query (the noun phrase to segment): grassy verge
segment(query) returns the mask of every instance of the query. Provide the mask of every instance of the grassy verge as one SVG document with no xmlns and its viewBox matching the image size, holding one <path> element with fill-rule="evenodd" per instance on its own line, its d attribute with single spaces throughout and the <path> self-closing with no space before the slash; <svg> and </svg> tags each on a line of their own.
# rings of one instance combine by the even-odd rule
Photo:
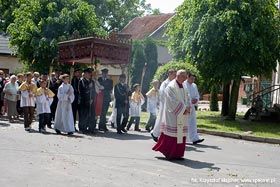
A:
<svg viewBox="0 0 280 187">
<path fill-rule="evenodd" d="M 220 112 L 202 111 L 197 111 L 197 122 L 198 128 L 203 128 L 203 129 L 220 131 L 229 132 L 239 133 L 242 134 L 249 131 L 253 131 L 250 135 L 262 137 L 275 138 L 280 138 L 280 124 L 268 122 L 262 122 L 246 121 L 242 119 L 244 113 L 238 113 L 235 121 L 231 121 L 225 120 L 220 117 Z M 143 128 L 144 130 L 145 125 L 149 118 L 149 113 L 145 112 L 142 112 L 140 122 L 141 120 L 141 128 Z M 111 112 L 110 108 L 108 115 L 108 118 Z"/>
<path fill-rule="evenodd" d="M 198 128 L 203 128 L 203 129 L 220 131 L 229 132 L 233 132 L 242 134 L 245 132 L 252 131 L 251 135 L 263 137 L 276 138 L 280 138 L 280 124 L 276 123 L 266 122 L 256 122 L 252 121 L 242 120 L 243 114 L 238 113 L 236 120 L 234 121 L 223 120 L 220 116 L 220 112 L 198 111 L 197 112 L 197 122 Z"/>
</svg>

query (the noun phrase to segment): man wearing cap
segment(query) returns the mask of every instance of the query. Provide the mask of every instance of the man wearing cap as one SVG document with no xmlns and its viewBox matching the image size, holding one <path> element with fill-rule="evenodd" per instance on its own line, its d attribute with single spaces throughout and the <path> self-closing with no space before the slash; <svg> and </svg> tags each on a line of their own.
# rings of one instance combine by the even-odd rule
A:
<svg viewBox="0 0 280 187">
<path fill-rule="evenodd" d="M 119 134 L 123 134 L 123 132 L 127 132 L 125 129 L 125 127 L 127 123 L 129 115 L 129 96 L 131 96 L 131 92 L 127 84 L 125 84 L 126 80 L 126 76 L 125 74 L 121 74 L 119 78 L 120 82 L 114 87 L 114 95 L 116 100 L 116 104 L 115 106 L 117 110 L 117 121 L 116 119 L 117 127 L 117 133 Z M 121 119 L 123 115 L 123 120 L 121 124 Z"/>
<path fill-rule="evenodd" d="M 102 77 L 99 77 L 98 80 L 100 84 L 104 87 L 103 92 L 103 100 L 102 109 L 100 117 L 99 126 L 99 130 L 108 131 L 107 127 L 106 126 L 106 114 L 107 114 L 111 99 L 111 94 L 113 87 L 113 82 L 112 80 L 108 78 L 108 68 L 107 70 L 106 68 L 101 70 L 102 74 Z"/>
<path fill-rule="evenodd" d="M 84 133 L 95 133 L 96 122 L 95 115 L 95 108 L 94 99 L 96 95 L 95 84 L 93 80 L 92 79 L 92 68 L 88 68 L 83 71 L 84 75 L 83 79 L 79 81 L 79 86 L 78 84 L 79 92 L 78 106 L 79 120 L 79 130 Z"/>
<path fill-rule="evenodd" d="M 78 109 L 78 104 L 79 90 L 78 85 L 79 87 L 79 83 L 81 76 L 81 69 L 78 68 L 74 70 L 74 76 L 71 81 L 71 84 L 74 90 L 74 96 L 75 96 L 74 100 L 72 104 L 72 108 L 74 121 L 74 127 L 76 123 L 76 117 Z M 77 131 L 76 127 L 75 126 L 75 131 Z"/>
</svg>

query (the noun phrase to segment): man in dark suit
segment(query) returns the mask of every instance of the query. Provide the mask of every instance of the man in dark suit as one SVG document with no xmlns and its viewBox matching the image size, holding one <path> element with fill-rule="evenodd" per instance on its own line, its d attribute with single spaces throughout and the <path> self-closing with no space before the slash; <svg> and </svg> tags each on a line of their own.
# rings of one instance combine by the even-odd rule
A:
<svg viewBox="0 0 280 187">
<path fill-rule="evenodd" d="M 61 73 L 62 75 L 62 70 L 60 69 L 56 69 L 55 72 L 55 77 L 51 78 L 50 76 L 49 89 L 56 95 L 53 97 L 53 101 L 51 105 L 51 116 L 49 120 L 49 123 L 47 124 L 48 128 L 52 128 L 52 123 L 50 122 L 55 121 L 55 115 L 58 102 L 58 100 L 57 95 L 59 86 L 62 84 L 62 80 L 60 78 Z"/>
<path fill-rule="evenodd" d="M 102 74 L 102 77 L 99 77 L 98 80 L 100 84 L 104 87 L 103 92 L 103 100 L 102 109 L 100 117 L 99 126 L 99 130 L 104 131 L 108 131 L 107 127 L 106 126 L 106 114 L 107 114 L 111 99 L 111 94 L 113 87 L 113 82 L 112 80 L 108 78 L 108 68 L 107 70 L 106 68 L 101 70 Z"/>
<path fill-rule="evenodd" d="M 74 90 L 75 99 L 74 100 L 72 104 L 72 110 L 73 114 L 74 122 L 75 131 L 77 131 L 75 124 L 76 124 L 76 117 L 78 109 L 78 103 L 79 91 L 79 87 L 78 87 L 81 76 L 81 69 L 78 68 L 74 70 L 74 76 L 71 81 L 71 84 Z"/>
<path fill-rule="evenodd" d="M 79 114 L 79 122 L 78 127 L 79 125 L 79 130 L 84 133 L 95 133 L 96 121 L 95 116 L 95 98 L 96 94 L 95 83 L 92 79 L 92 68 L 88 68 L 83 71 L 84 73 L 84 77 L 79 82 L 78 88 L 79 88 L 78 112 Z"/>
<path fill-rule="evenodd" d="M 125 127 L 127 123 L 129 115 L 129 96 L 131 96 L 131 92 L 127 84 L 125 84 L 126 80 L 126 76 L 125 74 L 121 74 L 119 78 L 120 82 L 114 87 L 114 94 L 116 102 L 117 116 L 116 122 L 117 124 L 117 133 L 119 134 L 123 134 L 123 132 L 127 132 L 125 129 Z M 121 119 L 123 115 L 123 120 L 121 124 Z"/>
</svg>

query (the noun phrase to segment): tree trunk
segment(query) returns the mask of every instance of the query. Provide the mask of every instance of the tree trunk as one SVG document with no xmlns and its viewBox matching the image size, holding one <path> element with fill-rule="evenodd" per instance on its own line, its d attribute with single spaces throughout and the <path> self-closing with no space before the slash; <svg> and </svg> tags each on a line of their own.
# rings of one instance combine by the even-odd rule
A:
<svg viewBox="0 0 280 187">
<path fill-rule="evenodd" d="M 228 115 L 229 107 L 230 91 L 230 84 L 228 83 L 224 83 L 223 86 L 223 94 L 222 107 L 221 114 L 222 116 L 226 116 Z"/>
<path fill-rule="evenodd" d="M 210 111 L 219 111 L 218 97 L 217 94 L 218 94 L 217 87 L 216 85 L 212 85 L 210 95 Z"/>
<path fill-rule="evenodd" d="M 239 93 L 240 81 L 242 79 L 238 78 L 237 79 L 233 81 L 231 92 L 230 102 L 229 111 L 227 119 L 230 120 L 235 120 L 237 108 L 238 97 Z"/>
</svg>

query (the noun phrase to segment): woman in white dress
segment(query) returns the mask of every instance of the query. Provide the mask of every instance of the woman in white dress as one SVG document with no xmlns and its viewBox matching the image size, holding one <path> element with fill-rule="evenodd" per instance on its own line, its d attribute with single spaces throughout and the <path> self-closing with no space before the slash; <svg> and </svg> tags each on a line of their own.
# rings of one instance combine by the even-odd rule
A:
<svg viewBox="0 0 280 187">
<path fill-rule="evenodd" d="M 58 89 L 58 93 L 57 95 L 58 99 L 58 103 L 55 116 L 56 116 L 54 124 L 55 131 L 59 134 L 61 134 L 61 132 L 67 133 L 70 135 L 74 133 L 75 132 L 73 115 L 72 110 L 72 105 L 71 105 L 74 100 L 74 91 L 73 87 L 69 83 L 69 75 L 65 73 L 62 77 L 63 82 L 61 86 Z"/>
</svg>

